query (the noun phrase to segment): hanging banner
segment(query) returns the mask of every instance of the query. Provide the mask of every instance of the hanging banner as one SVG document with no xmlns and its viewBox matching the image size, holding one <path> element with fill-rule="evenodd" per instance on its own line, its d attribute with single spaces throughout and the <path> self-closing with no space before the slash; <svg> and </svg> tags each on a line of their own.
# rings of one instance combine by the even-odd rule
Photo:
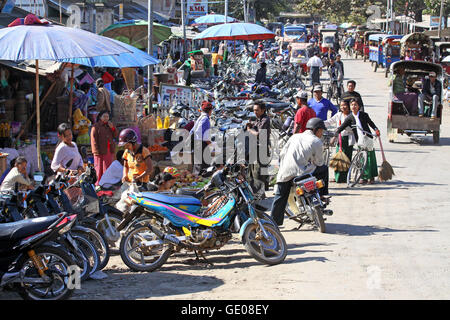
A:
<svg viewBox="0 0 450 320">
<path fill-rule="evenodd" d="M 187 16 L 187 19 L 190 20 L 200 17 L 207 14 L 208 12 L 208 1 L 206 0 L 187 0 L 187 8 L 186 12 Z"/>
</svg>

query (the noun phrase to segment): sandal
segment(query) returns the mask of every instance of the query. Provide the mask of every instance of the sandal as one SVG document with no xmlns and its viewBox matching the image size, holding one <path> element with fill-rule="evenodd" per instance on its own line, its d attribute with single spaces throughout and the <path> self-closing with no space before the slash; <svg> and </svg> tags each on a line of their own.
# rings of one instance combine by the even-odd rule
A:
<svg viewBox="0 0 450 320">
<path fill-rule="evenodd" d="M 375 183 L 374 179 L 370 179 L 368 183 L 369 184 L 374 184 Z"/>
<path fill-rule="evenodd" d="M 364 179 L 361 181 L 361 185 L 362 183 L 363 185 L 368 183 L 368 180 Z"/>
</svg>

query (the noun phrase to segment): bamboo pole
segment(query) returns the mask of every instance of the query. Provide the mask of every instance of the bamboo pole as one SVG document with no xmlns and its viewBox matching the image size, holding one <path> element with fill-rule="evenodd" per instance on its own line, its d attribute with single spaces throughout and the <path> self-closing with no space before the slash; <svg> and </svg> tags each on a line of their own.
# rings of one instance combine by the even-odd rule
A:
<svg viewBox="0 0 450 320">
<path fill-rule="evenodd" d="M 35 99 L 36 103 L 36 107 L 37 127 L 37 150 L 38 168 L 40 172 L 42 171 L 41 162 L 41 155 L 40 157 L 41 152 L 40 131 L 40 107 L 39 86 L 39 60 L 36 59 L 36 66 L 35 64 L 36 70 L 36 75 L 35 79 L 36 89 L 36 95 Z"/>
<path fill-rule="evenodd" d="M 74 64 L 72 64 L 71 67 L 71 74 L 70 85 L 69 102 L 69 118 L 68 122 L 71 126 L 72 117 L 73 99 L 73 92 L 74 74 Z"/>
<path fill-rule="evenodd" d="M 127 90 L 130 90 L 129 83 L 128 85 L 127 79 L 123 71 L 123 67 L 121 70 L 121 71 L 123 78 L 127 88 Z"/>
</svg>

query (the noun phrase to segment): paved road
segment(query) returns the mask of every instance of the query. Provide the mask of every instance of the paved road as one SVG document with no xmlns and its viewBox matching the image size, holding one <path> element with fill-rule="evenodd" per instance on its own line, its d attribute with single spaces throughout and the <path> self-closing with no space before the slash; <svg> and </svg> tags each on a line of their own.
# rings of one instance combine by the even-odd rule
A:
<svg viewBox="0 0 450 320">
<path fill-rule="evenodd" d="M 433 145 L 431 136 L 420 142 L 411 142 L 407 136 L 397 138 L 399 143 L 388 143 L 386 135 L 386 115 L 388 96 L 387 82 L 382 69 L 374 74 L 368 62 L 344 60 L 346 77 L 357 81 L 356 90 L 361 93 L 368 112 L 381 131 L 387 159 L 392 165 L 396 174 L 393 181 L 348 189 L 344 186 L 331 183 L 330 191 L 333 196 L 331 207 L 336 214 L 327 220 L 327 233 L 323 234 L 308 229 L 292 230 L 297 225 L 289 220 L 282 230 L 290 249 L 284 264 L 271 267 L 261 265 L 250 257 L 236 238 L 221 250 L 211 252 L 208 257 L 215 267 L 210 268 L 193 263 L 193 255 L 184 255 L 171 258 L 159 271 L 151 273 L 131 273 L 116 255 L 105 269 L 109 278 L 102 280 L 91 280 L 82 284 L 82 289 L 76 292 L 73 299 L 422 299 L 450 299 L 449 259 L 450 221 L 447 215 L 450 211 L 449 188 L 450 173 L 448 167 L 450 152 L 450 112 L 447 105 L 444 111 L 440 145 Z M 10 299 L 13 295 L 0 293 L 0 299 Z M 377 161 L 381 165 L 381 155 L 377 150 Z"/>
</svg>

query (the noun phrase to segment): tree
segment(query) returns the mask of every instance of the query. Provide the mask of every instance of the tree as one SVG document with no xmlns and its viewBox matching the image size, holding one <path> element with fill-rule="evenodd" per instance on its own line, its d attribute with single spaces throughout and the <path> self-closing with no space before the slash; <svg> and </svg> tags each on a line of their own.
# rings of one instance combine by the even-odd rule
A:
<svg viewBox="0 0 450 320">
<path fill-rule="evenodd" d="M 426 9 L 424 12 L 435 16 L 439 16 L 440 14 L 441 0 L 423 0 L 426 5 Z M 448 27 L 448 17 L 450 14 L 450 6 L 448 1 L 444 0 L 443 15 L 444 27 Z"/>
</svg>

